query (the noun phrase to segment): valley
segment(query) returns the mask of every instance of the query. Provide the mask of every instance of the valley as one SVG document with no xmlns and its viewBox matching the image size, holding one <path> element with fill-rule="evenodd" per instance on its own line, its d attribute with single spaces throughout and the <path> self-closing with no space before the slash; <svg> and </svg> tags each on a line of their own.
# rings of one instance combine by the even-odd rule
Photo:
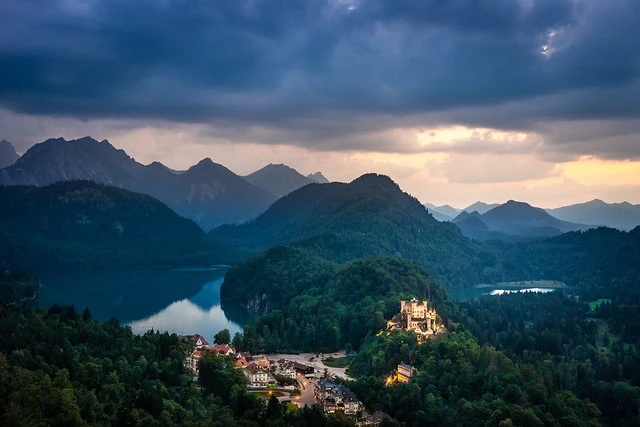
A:
<svg viewBox="0 0 640 427">
<path fill-rule="evenodd" d="M 236 421 L 249 416 L 265 424 L 279 417 L 302 420 L 318 419 L 348 425 L 368 419 L 357 411 L 335 413 L 328 393 L 321 406 L 301 406 L 290 414 L 274 394 L 249 393 L 246 388 L 247 376 L 229 356 L 191 348 L 176 337 L 196 333 L 213 342 L 225 330 L 238 354 L 267 354 L 308 363 L 335 378 L 329 387 L 354 393 L 370 416 L 384 413 L 395 423 L 456 425 L 511 420 L 518 424 L 562 424 L 569 419 L 609 423 L 631 423 L 640 406 L 633 398 L 640 389 L 636 368 L 640 363 L 640 330 L 635 313 L 640 304 L 640 226 L 628 232 L 607 228 L 576 228 L 528 205 L 512 203 L 491 208 L 473 217 L 503 225 L 500 233 L 511 237 L 495 240 L 469 239 L 455 222 L 441 222 L 386 175 L 366 174 L 349 183 L 310 183 L 289 192 L 248 223 L 223 225 L 207 232 L 151 196 L 88 181 L 63 181 L 44 186 L 1 186 L 0 260 L 4 266 L 2 290 L 10 303 L 36 294 L 36 298 L 14 306 L 1 305 L 0 328 L 20 332 L 1 336 L 0 347 L 11 372 L 32 372 L 30 381 L 59 381 L 61 369 L 67 370 L 79 418 L 95 417 L 113 425 L 132 408 L 147 418 L 159 416 L 145 396 L 169 398 L 181 409 L 169 416 L 176 423 L 188 405 L 191 423 L 222 411 Z M 92 390 L 99 402 L 109 402 L 108 388 L 96 384 L 86 372 L 94 367 L 97 362 L 136 397 L 119 399 L 118 413 L 95 409 L 80 396 Z M 98 345 L 87 364 L 75 360 L 97 332 L 122 346 L 118 350 Z M 401 301 L 428 301 L 428 317 L 397 318 Z M 539 227 L 568 226 L 545 237 L 518 233 L 533 229 L 527 212 L 537 214 Z M 196 383 L 184 361 L 198 354 Z M 158 382 L 171 387 L 171 393 L 150 391 Z M 36 338 L 44 333 L 56 338 L 41 347 Z M 34 358 L 22 356 L 21 345 L 28 341 Z M 625 406 L 610 405 L 610 394 L 619 395 Z M 131 391 L 136 381 L 145 381 L 145 391 Z M 33 330 L 17 326 L 27 318 L 35 325 Z M 320 354 L 349 356 L 315 361 Z M 12 391 L 2 399 L 15 402 L 19 395 Z M 398 366 L 410 366 L 399 382 Z M 154 367 L 145 366 L 140 356 L 156 361 Z M 120 372 L 110 368 L 117 353 Z M 308 392 L 302 401 L 317 402 Z"/>
</svg>

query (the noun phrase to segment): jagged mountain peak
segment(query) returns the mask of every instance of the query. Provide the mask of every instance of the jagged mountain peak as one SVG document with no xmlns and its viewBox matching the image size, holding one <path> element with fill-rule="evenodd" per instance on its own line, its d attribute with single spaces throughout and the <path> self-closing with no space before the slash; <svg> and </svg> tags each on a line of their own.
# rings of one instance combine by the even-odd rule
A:
<svg viewBox="0 0 640 427">
<path fill-rule="evenodd" d="M 270 163 L 262 168 L 244 177 L 246 181 L 275 195 L 281 197 L 304 186 L 316 182 L 301 174 L 296 170 L 282 163 L 278 164 Z"/>
<path fill-rule="evenodd" d="M 199 161 L 196 165 L 192 166 L 193 169 L 193 167 L 202 166 L 210 166 L 215 164 L 210 157 L 206 157 Z"/>
<path fill-rule="evenodd" d="M 307 175 L 307 178 L 321 184 L 329 183 L 330 181 L 319 171 L 312 174 Z"/>
<path fill-rule="evenodd" d="M 198 163 L 192 166 L 186 171 L 184 172 L 185 176 L 192 176 L 197 175 L 203 177 L 208 177 L 214 175 L 221 174 L 228 175 L 232 175 L 236 176 L 234 173 L 224 166 L 220 164 L 216 163 L 210 158 L 206 157 L 198 162 Z"/>
<path fill-rule="evenodd" d="M 5 139 L 0 142 L 0 169 L 13 165 L 20 157 L 16 152 L 13 144 Z"/>
<path fill-rule="evenodd" d="M 63 138 L 52 138 L 31 147 L 15 165 L 3 169 L 0 175 L 0 185 L 31 185 L 42 186 L 61 181 L 76 180 L 90 180 L 152 195 L 165 203 L 181 215 L 194 220 L 205 229 L 224 223 L 235 223 L 252 219 L 265 210 L 277 198 L 269 193 L 248 183 L 225 167 L 206 158 L 184 172 L 176 172 L 157 162 L 145 166 L 128 156 L 124 150 L 115 148 L 105 139 L 100 142 L 89 136 L 68 141 Z"/>
</svg>

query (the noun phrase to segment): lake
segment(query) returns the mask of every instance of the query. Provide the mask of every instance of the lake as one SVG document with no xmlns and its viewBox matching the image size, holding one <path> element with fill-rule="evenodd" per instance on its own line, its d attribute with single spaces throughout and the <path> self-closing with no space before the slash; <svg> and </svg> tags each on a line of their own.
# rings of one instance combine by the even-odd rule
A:
<svg viewBox="0 0 640 427">
<path fill-rule="evenodd" d="M 93 273 L 40 274 L 41 287 L 37 299 L 33 302 L 34 306 L 47 308 L 54 304 L 63 305 L 73 305 L 78 312 L 88 307 L 93 318 L 103 321 L 115 317 L 123 324 L 129 324 L 135 333 L 140 334 L 150 329 L 181 334 L 190 334 L 199 333 L 209 340 L 221 329 L 228 328 L 232 336 L 237 332 L 241 332 L 243 325 L 249 321 L 251 315 L 243 308 L 234 304 L 220 303 L 220 288 L 227 270 L 222 268 L 184 268 L 180 269 L 164 268 L 140 268 L 136 269 Z"/>
<path fill-rule="evenodd" d="M 451 295 L 452 299 L 462 301 L 477 298 L 483 296 L 501 295 L 509 293 L 521 293 L 525 292 L 548 293 L 556 291 L 556 290 L 566 288 L 565 286 L 560 286 L 556 288 L 552 287 L 528 287 L 530 288 L 520 287 L 497 286 L 495 287 L 477 287 L 465 289 L 460 291 L 452 292 Z"/>
</svg>

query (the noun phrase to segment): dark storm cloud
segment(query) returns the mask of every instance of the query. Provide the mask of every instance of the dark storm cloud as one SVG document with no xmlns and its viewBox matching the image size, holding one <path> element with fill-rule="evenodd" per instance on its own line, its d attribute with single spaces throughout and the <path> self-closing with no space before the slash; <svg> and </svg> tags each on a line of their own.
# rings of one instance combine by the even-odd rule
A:
<svg viewBox="0 0 640 427">
<path fill-rule="evenodd" d="M 94 118 L 134 118 L 213 123 L 221 130 L 257 125 L 273 129 L 280 142 L 327 148 L 361 148 L 363 133 L 407 125 L 428 125 L 430 120 L 504 129 L 538 129 L 541 122 L 619 117 L 639 119 L 640 36 L 640 2 L 633 0 L 600 1 L 594 0 L 323 0 L 163 0 L 66 0 L 58 2 L 39 0 L 4 0 L 0 17 L 0 106 L 19 113 Z M 382 137 L 375 137 L 376 150 L 405 150 Z M 623 157 L 631 150 L 640 150 L 627 142 L 615 155 Z M 549 146 L 564 142 L 550 136 Z"/>
</svg>

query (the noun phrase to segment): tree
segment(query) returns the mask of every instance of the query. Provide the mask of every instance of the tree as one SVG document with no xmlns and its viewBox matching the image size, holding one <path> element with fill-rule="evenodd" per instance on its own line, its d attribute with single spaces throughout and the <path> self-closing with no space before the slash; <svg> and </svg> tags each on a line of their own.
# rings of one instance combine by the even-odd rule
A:
<svg viewBox="0 0 640 427">
<path fill-rule="evenodd" d="M 214 336 L 214 343 L 217 344 L 228 344 L 231 340 L 230 332 L 229 330 L 225 328 L 220 331 L 216 334 Z"/>
<path fill-rule="evenodd" d="M 242 335 L 238 332 L 237 331 L 234 335 L 232 342 L 232 346 L 238 349 L 241 347 L 242 347 L 243 341 Z"/>
</svg>

